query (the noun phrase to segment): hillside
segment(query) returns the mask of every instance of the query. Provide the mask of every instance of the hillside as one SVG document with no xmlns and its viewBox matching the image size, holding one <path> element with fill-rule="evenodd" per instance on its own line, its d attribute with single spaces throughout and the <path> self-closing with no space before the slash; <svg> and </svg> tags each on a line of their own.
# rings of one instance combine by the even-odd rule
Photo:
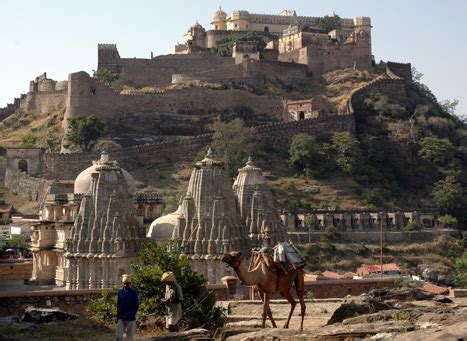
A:
<svg viewBox="0 0 467 341">
<path fill-rule="evenodd" d="M 279 208 L 294 212 L 315 208 L 347 209 L 370 208 L 387 208 L 394 209 L 435 207 L 439 205 L 432 196 L 435 183 L 444 179 L 450 174 L 455 174 L 455 185 L 466 188 L 467 130 L 464 124 L 439 103 L 427 87 L 417 81 L 407 85 L 407 98 L 399 102 L 377 91 L 370 92 L 356 104 L 355 112 L 357 136 L 355 143 L 356 153 L 352 171 L 344 170 L 339 164 L 337 148 L 328 141 L 317 141 L 318 155 L 310 172 L 289 165 L 287 161 L 289 157 L 287 145 L 272 150 L 266 146 L 255 150 L 254 156 L 259 165 L 263 168 L 270 183 Z M 325 74 L 322 82 L 312 81 L 294 87 L 282 85 L 280 81 L 268 81 L 261 87 L 241 86 L 242 90 L 260 95 L 267 94 L 290 100 L 319 98 L 331 112 L 345 113 L 352 93 L 388 76 L 385 72 L 384 65 L 379 65 L 374 73 L 348 69 L 335 71 Z M 63 135 L 62 124 L 63 112 L 47 114 L 19 111 L 2 122 L 0 133 L 0 144 L 5 147 L 40 147 L 57 152 Z M 179 195 L 186 190 L 192 163 L 181 162 L 171 166 L 158 165 L 157 160 L 153 165 L 148 164 L 132 170 L 140 191 L 158 190 L 163 194 L 168 205 L 166 212 L 173 209 Z M 115 130 L 111 125 L 96 147 L 119 148 L 121 143 L 128 143 L 135 128 Z M 132 88 L 128 86 L 122 91 L 157 93 L 167 91 L 176 92 L 187 87 L 212 88 L 212 84 L 201 82 L 189 82 L 170 86 Z M 255 121 L 251 113 L 244 112 L 239 108 L 234 108 L 229 112 L 210 113 L 204 124 L 209 129 L 209 122 L 216 118 L 228 121 L 239 116 L 249 115 L 250 121 Z M 425 154 L 421 155 L 422 143 L 447 141 L 446 150 L 439 150 L 440 146 L 425 146 Z M 443 207 L 443 211 L 455 211 L 461 220 L 465 218 L 457 207 Z M 461 200 L 455 199 L 459 204 L 466 198 L 463 193 Z M 436 153 L 447 156 L 440 159 Z"/>
</svg>

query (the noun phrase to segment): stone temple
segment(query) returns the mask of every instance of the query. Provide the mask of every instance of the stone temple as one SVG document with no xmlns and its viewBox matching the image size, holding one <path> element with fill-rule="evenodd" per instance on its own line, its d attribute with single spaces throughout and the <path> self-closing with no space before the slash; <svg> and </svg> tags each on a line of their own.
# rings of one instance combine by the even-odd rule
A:
<svg viewBox="0 0 467 341">
<path fill-rule="evenodd" d="M 130 262 L 137 259 L 142 237 L 144 237 L 142 226 L 138 220 L 133 195 L 135 187 L 133 178 L 114 161 L 110 160 L 107 153 L 103 152 L 99 161 L 95 161 L 93 165 L 81 173 L 75 181 L 74 188 L 75 194 L 65 195 L 61 198 L 56 195 L 53 200 L 44 204 L 42 221 L 34 227 L 32 238 L 33 270 L 31 282 L 44 283 L 53 283 L 59 286 L 64 286 L 68 289 L 108 288 L 118 286 L 120 275 L 130 272 Z"/>
<path fill-rule="evenodd" d="M 252 246 L 265 245 L 271 245 L 286 239 L 286 233 L 274 207 L 270 190 L 267 186 L 261 170 L 250 159 L 245 167 L 241 169 L 233 187 L 228 178 L 223 162 L 216 160 L 210 150 L 202 161 L 198 162 L 192 172 L 187 191 L 176 212 L 159 218 L 152 223 L 147 236 L 159 242 L 168 239 L 180 240 L 185 247 L 185 253 L 189 257 L 192 268 L 207 277 L 210 283 L 220 283 L 222 277 L 231 274 L 230 269 L 226 269 L 220 260 L 223 254 L 234 250 L 247 253 Z"/>
</svg>

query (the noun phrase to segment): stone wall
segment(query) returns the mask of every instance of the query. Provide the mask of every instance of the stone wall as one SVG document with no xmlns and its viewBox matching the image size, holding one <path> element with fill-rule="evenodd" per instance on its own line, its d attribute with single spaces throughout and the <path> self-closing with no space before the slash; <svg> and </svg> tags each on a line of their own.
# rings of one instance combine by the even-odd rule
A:
<svg viewBox="0 0 467 341">
<path fill-rule="evenodd" d="M 405 85 L 405 81 L 402 79 L 389 79 L 381 77 L 377 79 L 360 88 L 355 90 L 351 95 L 348 102 L 348 113 L 354 113 L 360 109 L 358 108 L 362 108 L 364 99 L 373 91 L 377 91 L 384 95 L 388 97 L 390 101 L 404 105 L 407 101 L 407 97 Z"/>
<path fill-rule="evenodd" d="M 31 176 L 28 174 L 15 169 L 7 168 L 5 175 L 5 187 L 9 189 L 12 193 L 16 193 L 29 198 L 30 200 L 42 202 L 45 198 L 50 182 L 42 178 L 38 178 Z"/>
<path fill-rule="evenodd" d="M 84 315 L 86 312 L 86 307 L 91 299 L 95 299 L 101 296 L 101 289 L 94 290 L 60 290 L 17 292 L 0 292 L 0 316 L 21 315 L 28 306 L 33 306 L 43 308 L 59 308 L 71 314 Z"/>
<path fill-rule="evenodd" d="M 177 83 L 195 80 L 200 80 L 225 84 L 228 83 L 248 83 L 248 79 L 256 80 L 260 84 L 267 80 L 275 81 L 277 80 L 288 86 L 297 85 L 306 81 L 308 70 L 306 66 L 299 64 L 288 63 L 276 61 L 267 61 L 261 60 L 259 61 L 251 61 L 247 63 L 225 66 L 208 70 L 193 73 L 181 74 L 174 74 L 172 77 L 172 82 Z"/>
<path fill-rule="evenodd" d="M 197 53 L 178 55 L 168 55 L 158 56 L 151 59 L 135 58 L 121 58 L 118 60 L 119 80 L 116 84 L 151 85 L 161 85 L 171 83 L 172 78 L 172 74 L 181 73 L 187 73 L 213 69 L 233 64 L 233 59 L 229 57 L 217 57 L 208 51 L 207 53 Z M 104 65 L 105 63 L 99 60 L 98 65 Z"/>
<path fill-rule="evenodd" d="M 14 148 L 9 148 L 6 153 L 7 159 L 7 168 L 17 170 L 20 168 L 20 162 L 24 164 L 28 170 L 25 172 L 33 176 L 38 176 L 41 172 L 41 161 L 40 157 L 42 153 L 41 149 Z"/>
<path fill-rule="evenodd" d="M 390 76 L 392 78 L 399 78 L 397 77 L 404 79 L 408 81 L 412 81 L 412 68 L 410 63 L 400 63 L 392 62 L 388 61 L 386 65 L 387 67 L 387 72 Z"/>
<path fill-rule="evenodd" d="M 209 144 L 212 137 L 211 133 L 192 137 L 180 138 L 165 142 L 137 146 L 109 152 L 112 158 L 117 160 L 122 167 L 130 171 L 142 165 L 159 164 L 173 164 L 174 162 L 191 161 L 201 149 Z M 353 115 L 330 115 L 301 121 L 281 122 L 256 126 L 256 135 L 260 140 L 273 147 L 283 147 L 288 145 L 294 135 L 304 132 L 314 135 L 319 139 L 328 139 L 335 132 L 348 131 L 355 135 L 355 124 Z M 83 170 L 91 165 L 93 160 L 99 159 L 98 153 L 77 153 L 69 154 L 47 153 L 42 156 L 43 166 L 42 176 L 48 179 L 73 179 Z"/>
<path fill-rule="evenodd" d="M 122 95 L 109 86 L 98 80 L 89 76 L 86 72 L 77 72 L 69 75 L 68 99 L 64 122 L 66 125 L 67 119 L 84 114 L 94 114 L 106 120 L 115 120 L 121 114 L 136 112 L 174 113 L 188 110 L 209 112 L 209 110 L 222 110 L 240 106 L 249 108 L 258 115 L 266 115 L 272 119 L 284 119 L 284 107 L 281 99 L 270 96 L 258 96 L 246 91 L 235 89 L 217 90 L 195 87 L 155 94 L 130 94 Z"/>
<path fill-rule="evenodd" d="M 460 238 L 460 232 L 456 230 L 437 230 L 424 230 L 411 232 L 397 231 L 389 231 L 385 230 L 383 238 L 384 242 L 391 243 L 406 243 L 429 242 L 433 241 L 437 236 L 450 236 L 456 238 Z M 340 238 L 343 242 L 356 243 L 380 243 L 380 231 L 348 231 L 350 232 L 342 231 L 344 232 L 339 232 Z M 292 242 L 296 244 L 305 244 L 311 242 L 319 242 L 326 233 L 324 232 L 315 231 L 311 232 L 289 232 L 289 236 Z"/>
<path fill-rule="evenodd" d="M 311 45 L 298 49 L 292 51 L 279 54 L 279 60 L 286 62 L 294 62 L 307 65 L 315 78 L 319 78 L 324 73 L 334 70 L 354 67 L 360 70 L 372 71 L 373 70 L 371 52 L 371 48 L 368 42 L 363 42 L 339 44 L 330 42 L 320 45 Z"/>
<path fill-rule="evenodd" d="M 18 109 L 20 108 L 20 102 L 22 97 L 23 99 L 25 95 L 23 94 L 22 93 L 21 98 L 15 98 L 13 102 L 13 103 L 8 104 L 4 107 L 2 108 L 0 108 L 0 121 L 1 121 L 6 118 L 12 114 Z"/>
<path fill-rule="evenodd" d="M 33 264 L 29 261 L 25 262 L 11 262 L 0 262 L 0 281 L 7 280 L 18 280 L 29 279 L 31 276 L 33 268 Z"/>
<path fill-rule="evenodd" d="M 57 91 L 37 92 L 29 92 L 25 98 L 21 102 L 21 108 L 25 110 L 33 110 L 40 113 L 49 113 L 60 110 L 64 110 L 66 108 L 67 96 L 67 89 Z"/>
</svg>

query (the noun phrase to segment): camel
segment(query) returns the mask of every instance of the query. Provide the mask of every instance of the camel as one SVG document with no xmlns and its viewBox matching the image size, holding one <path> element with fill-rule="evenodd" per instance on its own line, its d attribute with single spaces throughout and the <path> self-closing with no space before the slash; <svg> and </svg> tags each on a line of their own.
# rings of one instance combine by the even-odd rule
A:
<svg viewBox="0 0 467 341">
<path fill-rule="evenodd" d="M 249 286 L 254 286 L 258 291 L 263 303 L 262 323 L 262 327 L 265 327 L 266 316 L 268 316 L 274 328 L 277 327 L 272 315 L 269 305 L 270 298 L 273 293 L 278 292 L 291 304 L 291 309 L 286 322 L 283 328 L 289 328 L 290 320 L 296 305 L 296 301 L 292 295 L 291 290 L 294 284 L 300 302 L 301 310 L 301 318 L 300 331 L 302 331 L 306 307 L 304 299 L 304 274 L 302 269 L 296 269 L 290 270 L 287 274 L 281 271 L 274 272 L 269 270 L 265 262 L 261 262 L 251 270 L 248 269 L 248 265 L 242 260 L 240 252 L 235 252 L 225 253 L 221 260 L 232 267 L 243 284 Z"/>
</svg>

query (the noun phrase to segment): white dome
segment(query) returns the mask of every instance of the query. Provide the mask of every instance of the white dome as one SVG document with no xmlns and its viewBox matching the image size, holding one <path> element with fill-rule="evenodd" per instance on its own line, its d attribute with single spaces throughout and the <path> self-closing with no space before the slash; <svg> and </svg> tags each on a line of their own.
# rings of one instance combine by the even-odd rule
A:
<svg viewBox="0 0 467 341">
<path fill-rule="evenodd" d="M 74 193 L 85 193 L 89 191 L 91 183 L 91 178 L 93 173 L 97 173 L 96 168 L 101 167 L 103 163 L 108 162 L 108 154 L 105 152 L 103 152 L 99 161 L 94 163 L 93 165 L 84 170 L 79 174 L 75 180 L 74 185 Z M 134 178 L 124 169 L 120 168 L 125 179 L 128 185 L 128 192 L 131 194 L 135 193 L 136 189 L 135 182 Z"/>
<path fill-rule="evenodd" d="M 167 240 L 172 239 L 173 231 L 177 223 L 178 217 L 182 216 L 182 210 L 180 204 L 176 211 L 166 215 L 158 218 L 151 223 L 149 230 L 146 237 L 151 238 L 156 241 L 157 245 Z"/>
</svg>

